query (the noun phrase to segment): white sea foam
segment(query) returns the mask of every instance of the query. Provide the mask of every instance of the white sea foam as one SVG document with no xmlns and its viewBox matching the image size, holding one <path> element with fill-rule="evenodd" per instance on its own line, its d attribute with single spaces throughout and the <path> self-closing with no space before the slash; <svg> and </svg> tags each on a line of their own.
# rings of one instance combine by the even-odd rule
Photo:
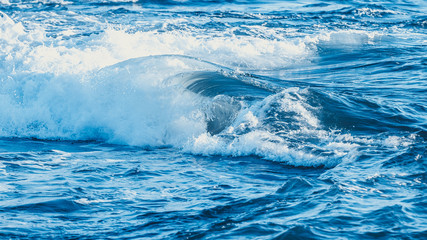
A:
<svg viewBox="0 0 427 240">
<path fill-rule="evenodd" d="M 342 158 L 359 147 L 359 144 L 343 141 L 340 133 L 328 132 L 323 129 L 310 106 L 306 104 L 304 94 L 308 94 L 307 89 L 290 88 L 268 97 L 262 101 L 242 111 L 233 124 L 222 134 L 213 136 L 208 133 L 204 133 L 187 142 L 183 149 L 194 154 L 206 155 L 239 156 L 255 155 L 264 158 L 296 166 L 334 166 L 342 161 Z"/>
<path fill-rule="evenodd" d="M 384 32 L 359 30 L 350 29 L 348 30 L 343 30 L 323 31 L 316 35 L 310 36 L 306 36 L 305 40 L 307 44 L 311 42 L 318 46 L 322 48 L 345 49 L 356 49 L 364 45 L 372 45 L 381 40 L 385 36 Z"/>
<path fill-rule="evenodd" d="M 161 81 L 173 75 L 174 65 L 180 60 L 170 61 L 154 59 L 142 63 L 129 61 L 126 64 L 117 65 L 99 72 L 95 75 L 86 78 L 74 79 L 74 77 L 37 75 L 31 75 L 27 81 L 20 81 L 13 79 L 7 79 L 5 86 L 15 90 L 18 95 L 10 94 L 3 86 L 1 97 L 3 98 L 1 112 L 1 135 L 6 136 L 75 139 L 102 139 L 113 142 L 130 144 L 155 146 L 173 144 L 180 141 L 188 134 L 199 133 L 205 129 L 205 124 L 195 102 L 194 94 L 177 90 L 173 87 L 161 86 Z M 172 64 L 171 68 L 168 63 Z"/>
<path fill-rule="evenodd" d="M 281 67 L 303 60 L 312 55 L 311 50 L 301 41 L 283 38 L 279 32 L 274 39 L 270 39 L 252 36 L 237 36 L 230 32 L 206 34 L 193 29 L 165 31 L 151 30 L 140 32 L 129 32 L 125 29 L 120 29 L 113 27 L 107 28 L 101 33 L 84 37 L 84 39 L 67 37 L 77 32 L 72 27 L 62 30 L 58 33 L 59 37 L 53 38 L 47 36 L 43 25 L 33 26 L 31 30 L 26 30 L 20 22 L 14 22 L 7 14 L 1 13 L 0 31 L 2 40 L 0 54 L 8 58 L 8 64 L 22 71 L 62 74 L 67 73 L 76 74 L 97 69 L 132 58 L 156 55 L 175 54 L 192 56 L 223 65 L 237 68 L 266 69 Z M 76 41 L 86 41 L 84 45 L 76 44 Z M 86 21 L 81 18 L 75 21 Z"/>
<path fill-rule="evenodd" d="M 110 200 L 101 199 L 91 200 L 87 198 L 79 198 L 81 199 L 74 200 L 74 202 L 79 204 L 86 205 L 101 203 L 110 202 Z"/>
<path fill-rule="evenodd" d="M 397 11 L 386 9 L 376 9 L 368 8 L 364 7 L 366 8 L 360 8 L 355 10 L 355 14 L 359 16 L 379 17 L 381 17 L 385 14 L 395 14 L 404 15 L 404 13 Z"/>
</svg>

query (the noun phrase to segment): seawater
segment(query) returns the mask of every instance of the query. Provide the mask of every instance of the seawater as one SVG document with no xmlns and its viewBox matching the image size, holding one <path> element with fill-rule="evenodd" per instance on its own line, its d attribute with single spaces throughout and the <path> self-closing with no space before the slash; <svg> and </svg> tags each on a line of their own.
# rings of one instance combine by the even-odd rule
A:
<svg viewBox="0 0 427 240">
<path fill-rule="evenodd" d="M 427 3 L 419 0 L 399 1 L 274 1 L 190 1 L 131 1 L 0 0 L 0 238 L 7 239 L 421 239 L 427 238 L 426 164 L 427 128 Z"/>
</svg>

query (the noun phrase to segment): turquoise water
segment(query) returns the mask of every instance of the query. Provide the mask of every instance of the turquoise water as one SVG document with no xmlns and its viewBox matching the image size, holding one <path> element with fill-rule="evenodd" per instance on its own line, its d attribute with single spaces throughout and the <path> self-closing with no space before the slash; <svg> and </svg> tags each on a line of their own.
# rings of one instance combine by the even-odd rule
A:
<svg viewBox="0 0 427 240">
<path fill-rule="evenodd" d="M 427 238 L 426 185 L 427 89 L 427 4 L 423 1 L 112 1 L 20 1 L 0 0 L 0 237 L 7 239 L 421 239 Z"/>
</svg>

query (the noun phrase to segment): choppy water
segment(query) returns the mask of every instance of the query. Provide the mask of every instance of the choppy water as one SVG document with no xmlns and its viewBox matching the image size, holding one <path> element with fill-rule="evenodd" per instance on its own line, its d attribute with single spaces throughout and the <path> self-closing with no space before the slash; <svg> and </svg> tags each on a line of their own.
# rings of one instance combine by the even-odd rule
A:
<svg viewBox="0 0 427 240">
<path fill-rule="evenodd" d="M 426 165 L 427 127 L 427 3 L 423 1 L 210 1 L 124 1 L 0 0 L 0 237 L 7 239 L 342 239 L 425 239 L 427 235 Z"/>
</svg>

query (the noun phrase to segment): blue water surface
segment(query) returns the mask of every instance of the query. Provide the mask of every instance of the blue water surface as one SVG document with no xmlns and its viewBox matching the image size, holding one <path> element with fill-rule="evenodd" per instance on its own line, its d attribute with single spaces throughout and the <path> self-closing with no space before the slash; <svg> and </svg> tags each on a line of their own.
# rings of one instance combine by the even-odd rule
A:
<svg viewBox="0 0 427 240">
<path fill-rule="evenodd" d="M 427 239 L 426 163 L 427 131 L 427 5 L 425 1 L 254 1 L 178 0 L 156 1 L 94 0 L 88 1 L 44 0 L 25 1 L 1 0 L 0 5 L 0 238 L 11 239 Z"/>
</svg>

